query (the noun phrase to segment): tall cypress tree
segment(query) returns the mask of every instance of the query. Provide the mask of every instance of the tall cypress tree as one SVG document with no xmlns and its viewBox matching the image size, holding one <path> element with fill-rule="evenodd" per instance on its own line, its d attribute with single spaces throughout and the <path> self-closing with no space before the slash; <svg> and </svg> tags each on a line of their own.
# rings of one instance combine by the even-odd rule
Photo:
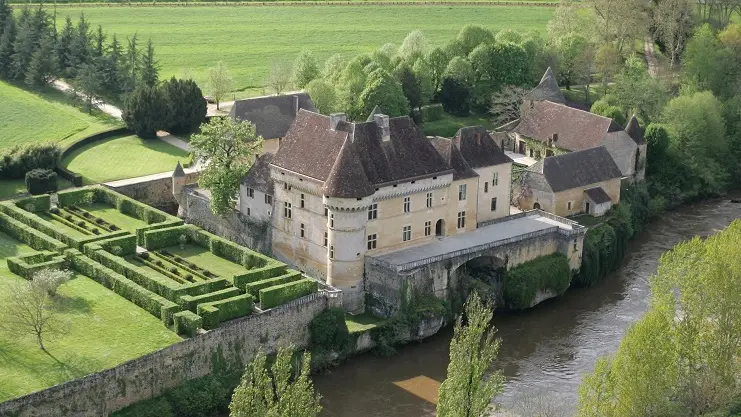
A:
<svg viewBox="0 0 741 417">
<path fill-rule="evenodd" d="M 25 81 L 27 85 L 35 87 L 42 87 L 47 85 L 53 81 L 59 70 L 56 56 L 54 53 L 54 38 L 50 35 L 46 35 L 41 41 L 39 46 L 33 54 L 26 75 Z"/>
<path fill-rule="evenodd" d="M 133 91 L 139 78 L 140 66 L 140 55 L 137 44 L 138 39 L 138 35 L 135 33 L 132 37 L 127 39 L 128 43 L 127 47 L 125 68 L 126 72 L 126 76 L 124 80 L 124 91 L 128 92 Z"/>
<path fill-rule="evenodd" d="M 98 25 L 97 32 L 93 36 L 93 46 L 94 44 L 93 53 L 93 57 L 99 58 L 103 56 L 104 52 L 104 47 L 106 36 L 103 32 L 101 25 Z"/>
<path fill-rule="evenodd" d="M 19 21 L 13 48 L 14 52 L 12 56 L 12 61 L 10 74 L 12 79 L 20 80 L 24 80 L 26 72 L 37 46 L 35 40 L 34 26 L 33 21 L 30 17 L 24 18 L 22 17 Z"/>
<path fill-rule="evenodd" d="M 72 20 L 68 15 L 65 21 L 65 25 L 58 38 L 55 50 L 60 67 L 66 75 L 66 70 L 72 66 L 71 61 L 72 56 L 71 51 L 71 46 L 74 35 L 74 29 Z"/>
<path fill-rule="evenodd" d="M 140 81 L 142 84 L 152 88 L 156 86 L 158 79 L 158 68 L 154 55 L 154 49 L 150 38 L 147 43 L 147 49 L 141 61 L 141 76 Z"/>
<path fill-rule="evenodd" d="M 102 69 L 103 73 L 103 87 L 105 91 L 114 94 L 118 94 L 122 92 L 122 82 L 125 78 L 125 70 L 123 69 L 122 48 L 114 33 L 111 44 L 109 47 L 104 60 L 104 64 Z"/>
<path fill-rule="evenodd" d="M 5 26 L 8 21 L 8 17 L 12 16 L 12 10 L 8 4 L 7 0 L 0 0 L 0 34 L 4 32 Z"/>
<path fill-rule="evenodd" d="M 0 38 L 0 78 L 6 79 L 10 79 L 12 74 L 12 59 L 14 51 L 14 46 L 16 35 L 16 27 L 15 20 L 12 15 L 7 17 L 4 25 L 4 29 Z"/>
</svg>

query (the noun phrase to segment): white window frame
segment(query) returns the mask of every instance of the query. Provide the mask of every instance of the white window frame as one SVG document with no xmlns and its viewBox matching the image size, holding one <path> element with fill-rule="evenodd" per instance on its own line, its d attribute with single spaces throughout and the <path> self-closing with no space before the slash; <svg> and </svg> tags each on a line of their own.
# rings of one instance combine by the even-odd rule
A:
<svg viewBox="0 0 741 417">
<path fill-rule="evenodd" d="M 403 204 L 403 209 L 404 213 L 410 213 L 411 209 L 411 197 L 404 197 Z"/>
<path fill-rule="evenodd" d="M 305 208 L 305 195 L 306 194 L 302 193 L 300 195 L 300 208 Z"/>
<path fill-rule="evenodd" d="M 465 184 L 460 184 L 459 187 L 458 198 L 459 196 L 459 201 L 465 201 L 467 197 L 467 185 Z"/>
<path fill-rule="evenodd" d="M 404 225 L 402 231 L 402 241 L 405 242 L 410 241 L 411 239 L 411 225 Z"/>
<path fill-rule="evenodd" d="M 250 198 L 254 198 L 254 189 L 250 187 L 248 187 L 247 190 L 247 196 Z"/>
<path fill-rule="evenodd" d="M 431 221 L 426 221 L 425 224 L 424 233 L 425 237 L 427 237 L 431 235 Z"/>
<path fill-rule="evenodd" d="M 304 223 L 300 223 L 300 238 L 305 239 L 306 237 L 306 228 Z"/>
<path fill-rule="evenodd" d="M 458 229 L 462 229 L 465 228 L 466 212 L 464 211 L 460 211 L 462 212 L 458 212 L 457 217 L 457 227 Z"/>
<path fill-rule="evenodd" d="M 375 203 L 369 207 L 368 214 L 368 220 L 373 220 L 377 219 L 378 213 L 378 205 L 379 204 Z"/>
<path fill-rule="evenodd" d="M 290 202 L 284 202 L 284 217 L 288 219 L 292 219 L 292 206 Z"/>
<path fill-rule="evenodd" d="M 498 172 L 494 172 L 493 177 L 492 185 L 494 186 L 498 186 Z"/>
<path fill-rule="evenodd" d="M 377 234 L 371 234 L 367 236 L 367 250 L 372 250 L 377 248 Z"/>
<path fill-rule="evenodd" d="M 498 202 L 496 197 L 493 197 L 490 202 L 490 211 L 496 211 Z"/>
<path fill-rule="evenodd" d="M 485 182 L 484 185 L 484 193 L 488 193 L 489 189 L 488 185 L 490 184 L 487 182 Z"/>
<path fill-rule="evenodd" d="M 335 246 L 331 245 L 329 247 L 329 257 L 330 259 L 334 259 L 334 247 Z"/>
<path fill-rule="evenodd" d="M 328 246 L 328 233 L 326 230 L 324 233 L 324 242 L 323 246 L 326 247 Z"/>
<path fill-rule="evenodd" d="M 428 192 L 426 195 L 426 207 L 428 208 L 432 208 L 433 204 L 433 194 L 432 192 Z"/>
</svg>

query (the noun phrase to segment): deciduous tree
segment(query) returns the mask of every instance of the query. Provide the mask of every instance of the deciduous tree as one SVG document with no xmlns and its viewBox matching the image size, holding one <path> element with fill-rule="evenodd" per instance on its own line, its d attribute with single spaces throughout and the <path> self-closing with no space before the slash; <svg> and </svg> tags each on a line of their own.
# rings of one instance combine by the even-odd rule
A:
<svg viewBox="0 0 741 417">
<path fill-rule="evenodd" d="M 222 61 L 218 61 L 216 66 L 208 69 L 206 73 L 206 89 L 209 95 L 216 101 L 217 108 L 219 110 L 220 102 L 231 90 L 232 92 L 234 82 L 225 63 Z"/>
<path fill-rule="evenodd" d="M 477 47 L 482 44 L 490 44 L 494 43 L 495 38 L 493 33 L 489 30 L 479 25 L 466 24 L 456 36 L 456 40 L 460 48 L 459 55 L 455 56 L 467 56 Z"/>
<path fill-rule="evenodd" d="M 427 39 L 423 32 L 416 30 L 411 32 L 406 36 L 398 50 L 398 55 L 404 60 L 410 63 L 414 63 L 419 58 L 423 57 L 427 52 L 429 48 Z"/>
<path fill-rule="evenodd" d="M 311 81 L 319 77 L 320 73 L 318 64 L 312 53 L 308 50 L 304 50 L 299 53 L 293 65 L 293 80 L 296 87 L 302 89 Z"/>
<path fill-rule="evenodd" d="M 306 91 L 310 96 L 314 105 L 321 114 L 330 114 L 336 110 L 338 105 L 338 99 L 335 87 L 327 81 L 320 79 L 315 79 L 306 86 Z"/>
<path fill-rule="evenodd" d="M 368 76 L 365 87 L 361 93 L 359 99 L 359 103 L 363 115 L 368 115 L 375 106 L 380 106 L 390 116 L 401 116 L 409 114 L 409 102 L 405 96 L 401 85 L 397 79 L 383 69 L 377 69 Z"/>
<path fill-rule="evenodd" d="M 653 14 L 653 22 L 657 32 L 670 54 L 670 64 L 673 68 L 678 56 L 682 53 L 688 39 L 690 38 L 693 25 L 693 9 L 697 3 L 690 0 L 662 0 L 658 2 Z"/>
<path fill-rule="evenodd" d="M 528 94 L 529 90 L 523 88 L 518 86 L 507 85 L 497 92 L 492 95 L 491 106 L 489 111 L 492 116 L 492 120 L 495 126 L 501 126 L 512 121 L 520 118 L 520 111 L 524 97 Z"/>
<path fill-rule="evenodd" d="M 616 104 L 622 108 L 624 114 L 636 114 L 645 124 L 658 119 L 667 100 L 669 93 L 663 84 L 649 75 L 644 61 L 635 55 L 631 55 L 620 72 L 615 77 L 615 84 L 611 94 Z"/>
<path fill-rule="evenodd" d="M 291 66 L 290 64 L 280 60 L 272 60 L 267 81 L 267 85 L 271 87 L 278 95 L 285 91 L 290 84 L 292 73 Z"/>
</svg>

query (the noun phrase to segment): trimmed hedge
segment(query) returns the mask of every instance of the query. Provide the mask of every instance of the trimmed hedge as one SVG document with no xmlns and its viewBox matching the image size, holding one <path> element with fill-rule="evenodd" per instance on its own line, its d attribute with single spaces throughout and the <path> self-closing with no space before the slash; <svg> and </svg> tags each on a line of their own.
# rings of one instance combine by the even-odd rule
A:
<svg viewBox="0 0 741 417">
<path fill-rule="evenodd" d="M 67 263 L 64 256 L 56 252 L 45 251 L 29 255 L 7 258 L 7 264 L 10 271 L 17 275 L 30 280 L 36 272 L 45 269 L 64 269 Z"/>
<path fill-rule="evenodd" d="M 24 243 L 37 250 L 45 250 L 61 252 L 65 250 L 68 246 L 65 244 L 27 225 L 0 212 L 0 229 L 12 237 Z"/>
<path fill-rule="evenodd" d="M 168 227 L 145 231 L 143 234 L 143 245 L 146 249 L 151 250 L 160 249 L 171 246 L 175 246 L 179 244 L 179 239 L 181 235 L 190 236 L 189 230 L 189 226 L 176 226 L 172 227 Z"/>
<path fill-rule="evenodd" d="M 253 269 L 241 274 L 235 274 L 232 281 L 234 286 L 246 291 L 247 284 L 267 279 L 285 274 L 287 266 L 277 261 L 272 261 L 270 264 L 262 268 L 257 269 Z"/>
<path fill-rule="evenodd" d="M 174 325 L 174 330 L 177 334 L 184 335 L 191 337 L 195 336 L 198 328 L 202 328 L 204 319 L 191 311 L 186 310 L 178 312 L 173 315 Z"/>
<path fill-rule="evenodd" d="M 91 278 L 123 297 L 161 319 L 166 326 L 172 324 L 172 317 L 176 312 L 180 311 L 180 306 L 175 303 L 144 288 L 120 274 L 102 265 L 83 255 L 70 256 L 72 268 L 78 272 Z"/>
<path fill-rule="evenodd" d="M 222 300 L 199 304 L 197 308 L 197 313 L 203 318 L 203 328 L 207 330 L 215 328 L 222 322 L 251 314 L 254 303 L 254 297 L 248 294 L 245 294 Z"/>
<path fill-rule="evenodd" d="M 432 104 L 421 108 L 421 117 L 423 122 L 430 122 L 440 120 L 444 117 L 444 110 L 441 104 Z"/>
<path fill-rule="evenodd" d="M 64 207 L 89 204 L 100 201 L 102 192 L 102 188 L 95 186 L 91 187 L 85 187 L 72 190 L 59 192 L 58 197 L 59 206 Z"/>
<path fill-rule="evenodd" d="M 180 297 L 178 303 L 186 310 L 196 312 L 198 304 L 221 300 L 241 295 L 241 291 L 234 287 L 229 287 L 224 289 L 196 296 L 184 295 Z"/>
<path fill-rule="evenodd" d="M 259 293 L 260 304 L 262 309 L 269 309 L 281 305 L 298 298 L 314 293 L 318 291 L 318 282 L 310 278 L 301 279 L 301 280 L 272 287 L 260 290 Z"/>
<path fill-rule="evenodd" d="M 539 291 L 553 291 L 560 295 L 568 289 L 571 281 L 571 272 L 568 261 L 565 255 L 557 253 L 547 256 L 543 256 L 516 266 L 506 273 L 504 281 L 504 301 L 508 308 L 517 309 L 529 308 Z"/>
<path fill-rule="evenodd" d="M 102 240 L 96 243 L 103 249 L 113 254 L 113 247 L 121 247 L 121 252 L 114 255 L 121 256 L 125 256 L 133 254 L 136 252 L 137 245 L 137 241 L 136 236 L 132 235 L 125 235 L 127 236 L 116 237 L 109 239 Z"/>
<path fill-rule="evenodd" d="M 104 140 L 113 137 L 130 134 L 129 130 L 125 128 L 118 128 L 98 133 L 79 140 L 62 151 L 59 157 L 59 161 L 76 150 L 88 144 Z M 57 172 L 64 178 L 70 181 L 77 187 L 81 187 L 83 184 L 83 177 L 79 174 L 65 168 L 58 164 L 56 168 Z"/>
<path fill-rule="evenodd" d="M 55 192 L 57 191 L 57 175 L 53 170 L 37 168 L 27 172 L 25 176 L 25 182 L 26 188 L 31 195 L 38 195 Z"/>
<path fill-rule="evenodd" d="M 287 274 L 276 277 L 258 281 L 246 284 L 245 288 L 246 292 L 254 296 L 259 296 L 259 291 L 262 289 L 284 284 L 296 281 L 301 279 L 301 273 L 297 271 L 290 270 Z"/>
<path fill-rule="evenodd" d="M 145 244 L 145 232 L 152 231 L 165 228 L 170 228 L 184 225 L 184 220 L 170 216 L 167 216 L 173 218 L 165 218 L 165 220 L 161 222 L 156 223 L 136 229 L 137 241 L 139 245 L 144 246 Z"/>
<path fill-rule="evenodd" d="M 33 213 L 45 212 L 49 210 L 51 206 L 51 201 L 49 195 L 40 195 L 21 199 L 15 201 L 16 206 Z"/>
</svg>

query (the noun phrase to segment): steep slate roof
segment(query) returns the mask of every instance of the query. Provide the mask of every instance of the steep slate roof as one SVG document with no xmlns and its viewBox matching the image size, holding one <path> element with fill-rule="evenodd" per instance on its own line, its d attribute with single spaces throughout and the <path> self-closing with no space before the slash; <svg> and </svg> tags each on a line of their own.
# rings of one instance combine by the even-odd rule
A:
<svg viewBox="0 0 741 417">
<path fill-rule="evenodd" d="M 375 121 L 374 120 L 374 116 L 378 114 L 379 115 L 384 114 L 381 108 L 377 105 L 372 109 L 372 110 L 366 121 L 369 122 Z"/>
<path fill-rule="evenodd" d="M 302 109 L 284 138 L 273 162 L 274 166 L 295 172 L 326 183 L 327 191 L 339 193 L 344 198 L 368 196 L 362 177 L 355 185 L 361 187 L 353 192 L 346 190 L 339 180 L 351 182 L 350 176 L 354 173 L 359 173 L 356 157 L 368 183 L 375 189 L 382 185 L 449 173 L 453 171 L 409 117 L 389 118 L 390 141 L 383 141 L 381 128 L 374 122 L 355 123 L 339 122 L 336 130 L 331 130 L 329 117 Z"/>
<path fill-rule="evenodd" d="M 273 159 L 273 155 L 269 153 L 265 153 L 257 158 L 249 170 L 246 176 L 242 180 L 242 184 L 253 189 L 260 191 L 267 194 L 274 194 L 274 183 L 270 176 L 270 165 Z"/>
<path fill-rule="evenodd" d="M 479 168 L 509 163 L 513 163 L 512 159 L 505 155 L 488 132 L 483 126 L 474 126 L 470 127 L 464 127 L 457 132 L 452 141 L 459 150 L 466 162 L 473 168 Z"/>
<path fill-rule="evenodd" d="M 526 101 L 523 106 L 520 122 L 513 131 L 519 134 L 543 142 L 547 141 L 554 133 L 558 135 L 558 139 L 553 146 L 570 151 L 575 151 L 598 147 L 607 133 L 621 131 L 622 127 L 611 119 L 561 104 L 545 101 Z"/>
<path fill-rule="evenodd" d="M 228 116 L 244 121 L 250 121 L 256 128 L 256 133 L 266 139 L 284 137 L 297 115 L 297 110 L 302 109 L 317 112 L 308 94 L 304 93 L 299 93 L 291 95 L 269 96 L 236 101 Z M 298 103 L 298 109 L 295 108 Z"/>
<path fill-rule="evenodd" d="M 557 192 L 582 187 L 600 182 L 623 177 L 621 172 L 605 147 L 601 146 L 595 148 L 548 157 L 526 169 L 529 171 L 542 174 L 553 192 Z"/>
<path fill-rule="evenodd" d="M 642 129 L 640 128 L 639 124 L 635 115 L 632 116 L 625 130 L 628 134 L 638 145 L 642 145 L 646 143 L 644 138 Z"/>
<path fill-rule="evenodd" d="M 178 161 L 175 169 L 173 173 L 173 177 L 184 177 L 185 175 L 183 168 L 179 161 Z"/>
<path fill-rule="evenodd" d="M 430 141 L 440 155 L 454 170 L 453 179 L 456 180 L 478 177 L 478 175 L 466 161 L 458 148 L 454 145 L 452 140 L 440 137 L 434 137 L 429 139 Z"/>
<path fill-rule="evenodd" d="M 550 66 L 543 76 L 538 86 L 537 86 L 526 96 L 525 101 L 532 100 L 544 100 L 564 104 L 565 102 L 565 98 L 562 93 Z"/>
<path fill-rule="evenodd" d="M 323 194 L 330 197 L 345 198 L 356 198 L 368 196 L 374 194 L 374 188 L 369 182 L 366 176 L 359 158 L 349 137 L 343 145 L 326 181 L 322 189 Z"/>
<path fill-rule="evenodd" d="M 607 193 L 606 193 L 602 187 L 594 187 L 584 191 L 587 196 L 596 204 L 600 204 L 612 201 L 611 199 Z"/>
</svg>

